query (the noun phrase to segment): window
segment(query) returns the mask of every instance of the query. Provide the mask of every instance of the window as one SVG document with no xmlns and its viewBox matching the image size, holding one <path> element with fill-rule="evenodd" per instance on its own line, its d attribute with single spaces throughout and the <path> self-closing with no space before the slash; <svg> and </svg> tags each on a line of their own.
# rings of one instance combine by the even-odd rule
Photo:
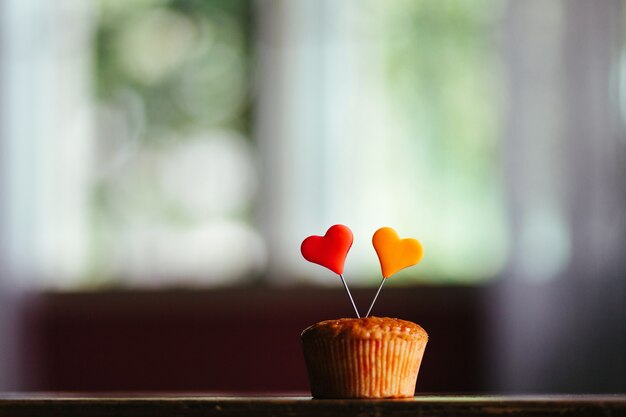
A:
<svg viewBox="0 0 626 417">
<path fill-rule="evenodd" d="M 257 172 L 251 135 L 251 1 L 232 1 L 107 2 L 102 2 L 96 21 L 94 45 L 96 56 L 95 76 L 98 124 L 96 144 L 97 176 L 91 186 L 92 222 L 89 229 L 93 246 L 89 275 L 100 282 L 115 277 L 144 285 L 161 284 L 219 283 L 245 279 L 262 267 L 264 249 L 261 239 L 251 222 L 250 214 L 257 183 Z"/>
<path fill-rule="evenodd" d="M 359 2 L 343 1 L 338 6 L 332 2 L 273 3 L 275 8 L 261 9 L 261 38 L 262 74 L 260 112 L 262 123 L 260 133 L 270 185 L 264 191 L 266 237 L 270 240 L 270 274 L 291 282 L 295 274 L 334 284 L 323 269 L 313 271 L 296 255 L 300 239 L 314 231 L 322 233 L 326 226 L 340 221 L 353 228 L 356 240 L 346 265 L 346 276 L 365 284 L 375 284 L 378 274 L 377 259 L 370 242 L 373 232 L 382 225 L 392 226 L 404 235 L 422 239 L 426 255 L 420 266 L 400 272 L 402 282 L 478 282 L 495 276 L 505 263 L 507 236 L 499 160 L 502 83 L 496 37 L 501 12 L 497 2 L 442 1 Z"/>
<path fill-rule="evenodd" d="M 357 237 L 346 266 L 349 281 L 374 285 L 378 276 L 377 260 L 370 243 L 371 234 L 384 224 L 423 241 L 427 255 L 420 267 L 402 272 L 404 282 L 480 282 L 497 274 L 506 260 L 507 233 L 498 162 L 501 80 L 495 35 L 500 15 L 497 2 L 444 1 L 440 2 L 218 1 L 66 1 L 56 8 L 28 1 L 5 4 L 5 94 L 4 113 L 9 205 L 4 217 L 10 237 L 7 252 L 15 268 L 47 285 L 66 287 L 113 285 L 217 285 L 249 282 L 263 276 L 273 282 L 332 282 L 326 272 L 302 262 L 297 249 L 304 236 L 322 232 L 333 223 L 348 224 Z"/>
</svg>

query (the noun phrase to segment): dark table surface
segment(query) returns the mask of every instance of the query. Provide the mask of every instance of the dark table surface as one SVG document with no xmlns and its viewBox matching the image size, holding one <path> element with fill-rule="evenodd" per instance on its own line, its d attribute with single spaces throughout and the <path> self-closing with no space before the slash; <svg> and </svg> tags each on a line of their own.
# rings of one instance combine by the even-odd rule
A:
<svg viewBox="0 0 626 417">
<path fill-rule="evenodd" d="M 319 400 L 308 397 L 284 396 L 260 396 L 250 397 L 198 394 L 99 394 L 77 393 L 0 393 L 0 416 L 219 416 L 385 416 L 492 416 L 496 415 L 517 416 L 626 416 L 626 395 L 552 395 L 530 396 L 432 396 L 426 395 L 400 400 L 361 400 L 351 399 Z"/>
</svg>

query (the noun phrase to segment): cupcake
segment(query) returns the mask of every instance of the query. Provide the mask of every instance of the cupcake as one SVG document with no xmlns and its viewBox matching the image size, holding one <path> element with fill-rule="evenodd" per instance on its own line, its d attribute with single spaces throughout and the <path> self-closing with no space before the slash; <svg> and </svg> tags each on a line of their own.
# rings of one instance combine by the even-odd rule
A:
<svg viewBox="0 0 626 417">
<path fill-rule="evenodd" d="M 368 317 L 359 319 L 349 318 L 322 321 L 305 329 L 301 336 L 302 343 L 312 394 L 316 398 L 398 398 L 413 397 L 418 373 L 428 338 L 426 331 L 418 325 L 409 321 L 393 318 Z"/>
</svg>

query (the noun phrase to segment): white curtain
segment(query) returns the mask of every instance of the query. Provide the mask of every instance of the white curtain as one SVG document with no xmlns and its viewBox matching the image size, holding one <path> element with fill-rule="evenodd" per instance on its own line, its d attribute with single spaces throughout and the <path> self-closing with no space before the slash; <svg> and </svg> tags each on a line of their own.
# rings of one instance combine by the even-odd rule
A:
<svg viewBox="0 0 626 417">
<path fill-rule="evenodd" d="M 509 1 L 503 28 L 503 45 L 509 88 L 508 128 L 505 135 L 504 164 L 508 182 L 509 208 L 512 229 L 511 260 L 505 278 L 494 295 L 494 309 L 491 315 L 500 340 L 491 354 L 500 360 L 493 362 L 494 388 L 513 392 L 606 392 L 626 389 L 626 212 L 626 137 L 624 128 L 623 103 L 626 70 L 624 66 L 624 3 L 613 0 L 594 1 L 570 0 L 548 2 L 532 1 Z"/>
<path fill-rule="evenodd" d="M 88 178 L 90 135 L 88 96 L 90 56 L 88 46 L 91 21 L 87 3 L 78 1 L 61 1 L 53 3 L 26 0 L 0 2 L 0 153 L 0 390 L 18 390 L 24 382 L 21 336 L 23 322 L 22 309 L 26 289 L 42 284 L 56 285 L 73 280 L 82 271 L 86 248 L 86 182 Z"/>
<path fill-rule="evenodd" d="M 1 97 L 0 140 L 3 174 L 2 202 L 5 239 L 1 250 L 23 284 L 35 283 L 61 286 L 76 279 L 84 270 L 88 248 L 87 232 L 90 153 L 92 144 L 90 95 L 91 83 L 91 25 L 93 20 L 87 3 L 79 1 L 63 1 L 51 4 L 28 0 L 2 2 L 2 54 L 0 78 Z"/>
</svg>

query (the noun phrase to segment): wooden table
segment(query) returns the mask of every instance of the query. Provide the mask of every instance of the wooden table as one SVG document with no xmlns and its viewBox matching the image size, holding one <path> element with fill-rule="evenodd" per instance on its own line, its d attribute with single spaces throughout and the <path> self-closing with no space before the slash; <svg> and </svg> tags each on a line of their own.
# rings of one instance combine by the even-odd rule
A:
<svg viewBox="0 0 626 417">
<path fill-rule="evenodd" d="M 190 395 L 99 395 L 60 393 L 51 394 L 41 393 L 21 394 L 0 394 L 0 416 L 65 416 L 230 416 L 234 417 L 275 416 L 311 417 L 316 416 L 407 416 L 432 417 L 455 416 L 544 416 L 626 416 L 626 395 L 495 396 L 422 396 L 401 400 L 314 400 L 309 397 L 241 397 Z"/>
</svg>

